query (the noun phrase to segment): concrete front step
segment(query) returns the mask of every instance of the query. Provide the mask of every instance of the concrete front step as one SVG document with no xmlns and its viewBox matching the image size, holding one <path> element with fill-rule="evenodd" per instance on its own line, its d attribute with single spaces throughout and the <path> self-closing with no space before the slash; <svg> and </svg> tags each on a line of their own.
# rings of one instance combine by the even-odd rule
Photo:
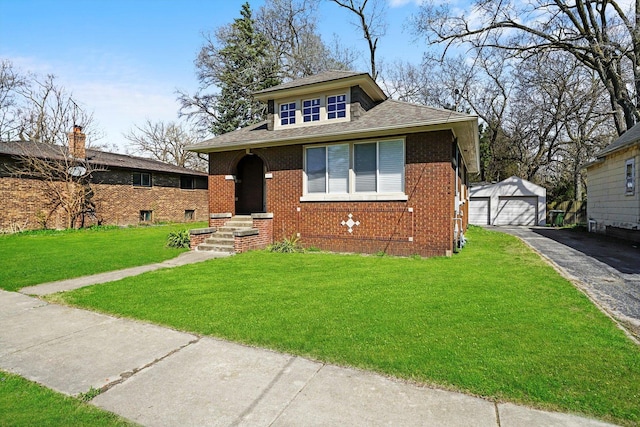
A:
<svg viewBox="0 0 640 427">
<path fill-rule="evenodd" d="M 217 244 L 203 243 L 197 246 L 197 251 L 210 251 L 227 253 L 231 253 L 231 254 L 235 253 L 235 249 L 233 245 L 225 245 Z"/>
<path fill-rule="evenodd" d="M 224 226 L 218 227 L 216 232 L 206 239 L 204 243 L 198 245 L 197 250 L 206 251 L 215 251 L 229 253 L 235 253 L 234 245 L 236 232 L 247 233 L 256 232 L 257 230 L 253 229 L 253 221 L 250 215 L 233 216 L 230 220 L 226 221 Z"/>
<path fill-rule="evenodd" d="M 214 234 L 229 234 L 233 235 L 233 232 L 243 230 L 250 229 L 254 228 L 250 225 L 251 226 L 245 226 L 239 227 L 241 226 L 230 226 L 226 225 L 218 228 L 216 233 Z"/>
<path fill-rule="evenodd" d="M 234 240 L 233 236 L 227 238 L 214 235 L 212 237 L 205 239 L 204 243 L 211 244 L 216 244 L 220 245 L 233 246 L 234 244 Z"/>
<path fill-rule="evenodd" d="M 253 222 L 251 221 L 229 221 L 225 223 L 223 227 L 218 227 L 221 228 L 252 228 L 253 226 Z"/>
</svg>

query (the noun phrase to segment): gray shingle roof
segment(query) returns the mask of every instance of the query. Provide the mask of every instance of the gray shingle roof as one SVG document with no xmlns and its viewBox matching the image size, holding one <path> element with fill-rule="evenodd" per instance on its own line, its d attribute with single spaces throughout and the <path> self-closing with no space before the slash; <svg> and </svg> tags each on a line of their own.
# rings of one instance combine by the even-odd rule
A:
<svg viewBox="0 0 640 427">
<path fill-rule="evenodd" d="M 246 148 L 254 146 L 265 146 L 283 143 L 298 143 L 345 139 L 367 133 L 376 132 L 381 135 L 390 135 L 408 131 L 412 128 L 423 128 L 430 125 L 444 125 L 448 123 L 477 122 L 477 117 L 451 111 L 387 99 L 363 114 L 360 118 L 345 122 L 334 123 L 303 127 L 293 127 L 268 131 L 266 121 L 231 132 L 216 137 L 187 147 L 189 150 L 201 152 L 216 151 L 223 151 Z"/>
<path fill-rule="evenodd" d="M 255 94 L 263 94 L 310 85 L 357 76 L 365 76 L 369 74 L 365 73 L 346 71 L 332 70 L 333 71 L 328 71 L 315 75 L 298 79 L 259 91 L 255 92 Z"/>
<path fill-rule="evenodd" d="M 206 176 L 206 173 L 201 172 L 169 164 L 151 159 L 90 149 L 86 149 L 86 157 L 89 162 L 98 165 L 114 168 L 130 169 L 156 172 L 180 174 L 185 175 Z M 54 145 L 34 142 L 0 142 L 0 156 L 18 156 L 31 155 L 43 158 L 58 159 L 62 159 L 67 152 L 68 148 Z"/>
<path fill-rule="evenodd" d="M 596 154 L 596 157 L 602 157 L 608 154 L 621 149 L 640 143 L 640 122 L 630 129 L 608 146 L 603 149 L 603 150 Z"/>
</svg>

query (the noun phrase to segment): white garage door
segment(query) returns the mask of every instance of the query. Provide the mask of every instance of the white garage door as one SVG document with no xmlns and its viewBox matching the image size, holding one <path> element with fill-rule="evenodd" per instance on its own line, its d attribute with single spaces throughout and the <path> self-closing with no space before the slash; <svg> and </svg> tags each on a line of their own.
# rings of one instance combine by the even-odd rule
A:
<svg viewBox="0 0 640 427">
<path fill-rule="evenodd" d="M 537 197 L 501 197 L 499 200 L 498 210 L 494 224 L 497 225 L 536 225 L 537 211 Z"/>
<path fill-rule="evenodd" d="M 482 197 L 471 197 L 469 203 L 469 223 L 475 225 L 486 225 L 490 224 L 489 208 L 490 204 L 490 199 Z"/>
</svg>

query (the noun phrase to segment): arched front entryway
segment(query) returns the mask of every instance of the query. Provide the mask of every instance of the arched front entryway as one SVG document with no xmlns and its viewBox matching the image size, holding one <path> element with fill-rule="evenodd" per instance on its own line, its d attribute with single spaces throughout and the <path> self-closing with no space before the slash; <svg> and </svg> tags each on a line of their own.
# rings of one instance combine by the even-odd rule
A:
<svg viewBox="0 0 640 427">
<path fill-rule="evenodd" d="M 236 201 L 235 206 L 236 214 L 241 214 L 262 213 L 266 212 L 265 193 L 265 177 L 264 164 L 261 158 L 256 155 L 245 155 L 239 162 L 237 166 L 235 194 L 236 192 Z"/>
</svg>

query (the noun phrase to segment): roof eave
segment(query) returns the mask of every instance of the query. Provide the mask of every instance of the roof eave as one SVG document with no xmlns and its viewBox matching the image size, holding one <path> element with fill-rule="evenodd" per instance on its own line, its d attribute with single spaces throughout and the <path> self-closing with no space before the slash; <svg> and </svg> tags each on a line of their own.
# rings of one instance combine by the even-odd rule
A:
<svg viewBox="0 0 640 427">
<path fill-rule="evenodd" d="M 328 142 L 335 142 L 348 139 L 392 136 L 401 133 L 414 133 L 450 129 L 458 140 L 465 162 L 470 173 L 478 173 L 480 168 L 479 151 L 479 140 L 478 123 L 476 115 L 450 119 L 445 122 L 437 121 L 414 123 L 410 123 L 403 126 L 370 128 L 363 130 L 336 132 L 313 136 L 302 137 L 298 136 L 274 140 L 257 140 L 232 145 L 220 144 L 215 144 L 215 137 L 212 144 L 206 145 L 197 144 L 184 147 L 191 152 L 209 153 L 280 146 Z"/>
<path fill-rule="evenodd" d="M 253 95 L 255 99 L 264 102 L 274 99 L 293 97 L 304 95 L 314 92 L 325 91 L 331 91 L 356 85 L 360 85 L 365 91 L 375 101 L 383 101 L 388 98 L 383 91 L 366 72 L 361 74 L 339 78 L 327 81 L 312 83 L 296 87 L 269 91 L 268 89 L 264 91 L 256 92 Z"/>
</svg>

